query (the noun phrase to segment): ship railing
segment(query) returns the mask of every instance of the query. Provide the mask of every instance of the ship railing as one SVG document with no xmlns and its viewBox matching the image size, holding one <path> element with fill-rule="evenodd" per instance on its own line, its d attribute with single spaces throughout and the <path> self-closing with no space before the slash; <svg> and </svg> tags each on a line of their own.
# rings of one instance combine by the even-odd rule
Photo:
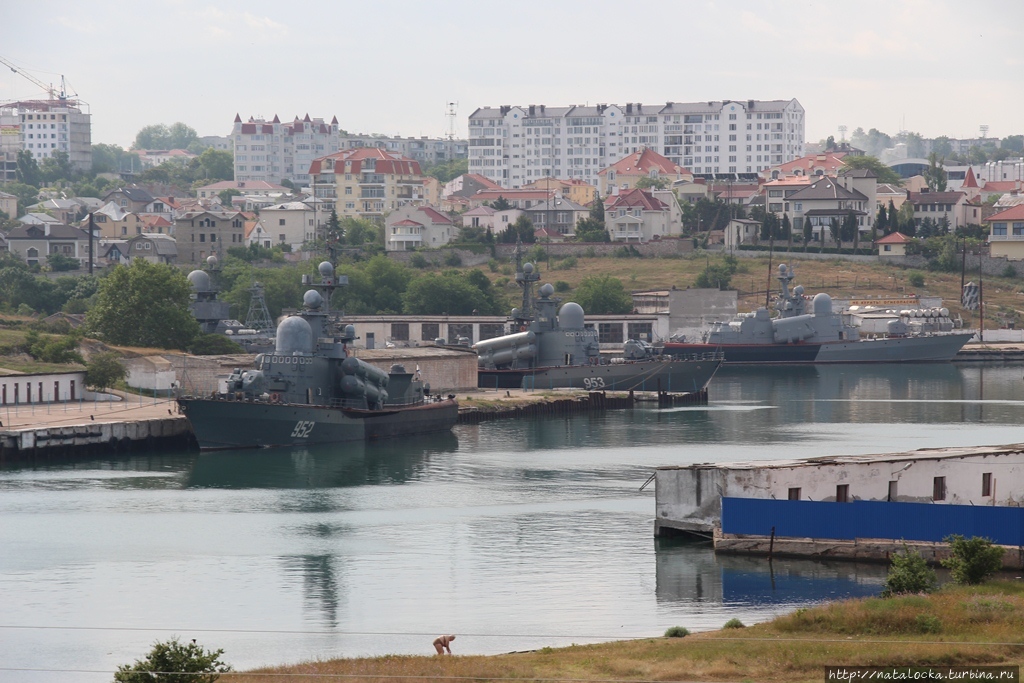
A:
<svg viewBox="0 0 1024 683">
<path fill-rule="evenodd" d="M 341 399 L 335 398 L 330 401 L 330 406 L 336 408 L 366 409 L 366 404 L 364 401 L 355 399 Z M 423 400 L 418 399 L 416 400 L 398 402 L 394 401 L 390 401 L 384 405 L 384 409 L 404 407 L 423 404 Z"/>
</svg>

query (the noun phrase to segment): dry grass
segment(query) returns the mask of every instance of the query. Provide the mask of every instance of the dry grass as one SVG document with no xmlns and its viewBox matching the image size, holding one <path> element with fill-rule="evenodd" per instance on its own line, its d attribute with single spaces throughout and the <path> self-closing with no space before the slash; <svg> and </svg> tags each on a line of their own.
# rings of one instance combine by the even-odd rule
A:
<svg viewBox="0 0 1024 683">
<path fill-rule="evenodd" d="M 1016 665 L 1024 664 L 1024 583 L 1004 581 L 971 588 L 950 587 L 932 596 L 907 596 L 888 600 L 874 599 L 844 601 L 798 612 L 742 630 L 728 629 L 680 638 L 657 638 L 490 656 L 391 656 L 362 659 L 341 659 L 259 670 L 224 677 L 225 683 L 258 683 L 312 680 L 295 674 L 345 677 L 339 680 L 380 681 L 401 677 L 405 681 L 429 681 L 455 677 L 482 680 L 515 679 L 545 679 L 667 681 L 821 681 L 825 665 L 861 666 Z"/>
<path fill-rule="evenodd" d="M 926 285 L 917 289 L 908 283 L 909 270 L 878 262 L 857 262 L 838 259 L 818 260 L 795 258 L 786 254 L 776 254 L 772 261 L 771 292 L 775 293 L 779 287 L 773 273 L 780 262 L 794 265 L 796 277 L 794 283 L 803 285 L 809 295 L 823 290 L 836 298 L 890 297 L 911 294 L 941 297 L 949 309 L 970 321 L 971 315 L 959 307 L 961 274 L 922 271 Z M 609 275 L 619 278 L 628 290 L 667 289 L 674 285 L 680 289 L 693 286 L 699 273 L 710 263 L 722 262 L 723 256 L 700 252 L 683 258 L 577 258 L 577 267 L 556 271 L 544 261 L 540 262 L 543 282 L 565 281 L 574 289 L 586 276 Z M 769 284 L 768 256 L 752 258 L 738 258 L 740 270 L 732 279 L 732 286 L 740 292 L 739 307 L 741 311 L 752 310 L 764 304 L 765 289 Z M 985 277 L 985 293 L 987 328 L 996 327 L 994 321 L 999 313 L 1024 317 L 1024 298 L 1019 279 Z M 485 270 L 494 281 L 507 276 L 500 273 L 491 273 Z M 967 273 L 967 280 L 978 281 L 977 273 Z M 559 261 L 552 258 L 551 265 L 556 267 Z"/>
</svg>

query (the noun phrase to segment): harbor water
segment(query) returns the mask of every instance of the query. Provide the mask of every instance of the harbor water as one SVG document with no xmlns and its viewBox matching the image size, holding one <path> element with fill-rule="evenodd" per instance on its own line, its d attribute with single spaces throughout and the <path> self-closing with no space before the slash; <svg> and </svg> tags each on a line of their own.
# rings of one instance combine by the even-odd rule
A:
<svg viewBox="0 0 1024 683">
<path fill-rule="evenodd" d="M 657 466 L 1022 442 L 1024 365 L 941 364 L 843 367 L 724 368 L 711 383 L 709 406 L 611 411 L 567 418 L 460 425 L 451 434 L 396 443 L 204 453 L 189 452 L 15 464 L 0 467 L 0 681 L 110 681 L 116 667 L 144 656 L 153 642 L 175 636 L 225 651 L 223 658 L 237 668 L 388 653 L 432 654 L 431 640 L 440 633 L 456 633 L 455 654 L 485 654 L 661 634 L 669 626 L 712 630 L 735 616 L 747 624 L 819 601 L 878 593 L 886 570 L 879 565 L 716 557 L 707 545 L 653 539 L 654 491 L 643 486 Z"/>
</svg>

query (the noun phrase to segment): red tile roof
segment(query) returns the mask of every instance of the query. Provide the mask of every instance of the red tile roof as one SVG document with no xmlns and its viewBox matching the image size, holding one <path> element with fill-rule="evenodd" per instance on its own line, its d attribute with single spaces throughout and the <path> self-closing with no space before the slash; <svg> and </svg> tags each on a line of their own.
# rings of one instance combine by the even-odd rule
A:
<svg viewBox="0 0 1024 683">
<path fill-rule="evenodd" d="M 978 188 L 979 186 L 972 168 L 968 167 L 964 182 L 961 187 L 968 188 Z"/>
<path fill-rule="evenodd" d="M 508 200 L 520 199 L 539 200 L 545 200 L 553 196 L 554 191 L 543 190 L 539 189 L 529 189 L 517 188 L 515 189 L 500 189 L 482 190 L 473 195 L 472 199 L 476 201 L 491 201 L 503 197 Z"/>
<path fill-rule="evenodd" d="M 451 219 L 433 208 L 429 206 L 418 206 L 418 211 L 427 215 L 433 224 L 442 224 L 451 225 L 452 223 Z"/>
<path fill-rule="evenodd" d="M 606 209 L 610 210 L 622 207 L 642 207 L 643 210 L 650 211 L 665 211 L 669 206 L 651 194 L 641 189 L 633 189 L 621 194 L 611 196 L 606 204 Z"/>
<path fill-rule="evenodd" d="M 875 241 L 875 244 L 903 244 L 911 242 L 913 240 L 900 232 L 894 232 Z"/>
<path fill-rule="evenodd" d="M 474 173 L 468 173 L 464 176 L 470 178 L 483 185 L 485 188 L 496 189 L 501 189 L 500 185 L 482 175 Z"/>
<path fill-rule="evenodd" d="M 423 224 L 409 219 L 405 219 L 391 224 L 391 227 L 399 226 L 404 227 L 423 227 Z"/>
<path fill-rule="evenodd" d="M 1010 192 L 1021 189 L 1021 182 L 1014 180 L 1009 180 L 1007 181 L 990 181 L 986 182 L 982 189 L 987 192 Z"/>
<path fill-rule="evenodd" d="M 366 147 L 345 150 L 313 160 L 308 173 L 315 175 L 332 172 L 326 170 L 324 161 L 328 159 L 334 160 L 334 173 L 349 173 L 356 174 L 361 173 L 364 162 L 371 159 L 375 160 L 375 173 L 405 175 L 422 175 L 419 162 L 375 147 Z M 351 166 L 346 170 L 347 162 L 351 162 Z"/>
<path fill-rule="evenodd" d="M 693 175 L 685 168 L 675 164 L 665 157 L 646 147 L 642 151 L 630 154 L 606 168 L 599 171 L 597 175 L 603 175 L 612 170 L 621 175 L 648 175 L 652 169 L 656 169 L 661 173 L 672 175 Z"/>
<path fill-rule="evenodd" d="M 1024 220 L 1024 204 L 1020 204 L 990 216 L 987 220 L 987 222 L 1000 221 L 1020 221 Z"/>
</svg>

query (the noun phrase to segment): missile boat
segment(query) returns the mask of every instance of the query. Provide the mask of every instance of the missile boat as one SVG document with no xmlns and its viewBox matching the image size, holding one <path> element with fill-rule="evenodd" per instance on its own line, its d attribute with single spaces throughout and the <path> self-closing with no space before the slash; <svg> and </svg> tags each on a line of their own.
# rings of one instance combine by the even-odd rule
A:
<svg viewBox="0 0 1024 683">
<path fill-rule="evenodd" d="M 329 306 L 332 291 L 347 284 L 346 276 L 336 277 L 331 262 L 319 264 L 320 283 L 314 283 L 309 275 L 302 280 L 313 287 L 304 293 L 302 311 L 283 319 L 277 327 L 274 351 L 257 355 L 254 369 L 235 369 L 228 378 L 226 392 L 201 397 L 183 396 L 176 399 L 182 412 L 186 415 L 202 450 L 339 443 L 449 431 L 457 421 L 458 409 L 455 399 L 430 395 L 430 386 L 400 365 L 392 365 L 388 373 L 351 355 L 349 346 L 356 338 L 355 326 L 336 323 Z"/>
</svg>

